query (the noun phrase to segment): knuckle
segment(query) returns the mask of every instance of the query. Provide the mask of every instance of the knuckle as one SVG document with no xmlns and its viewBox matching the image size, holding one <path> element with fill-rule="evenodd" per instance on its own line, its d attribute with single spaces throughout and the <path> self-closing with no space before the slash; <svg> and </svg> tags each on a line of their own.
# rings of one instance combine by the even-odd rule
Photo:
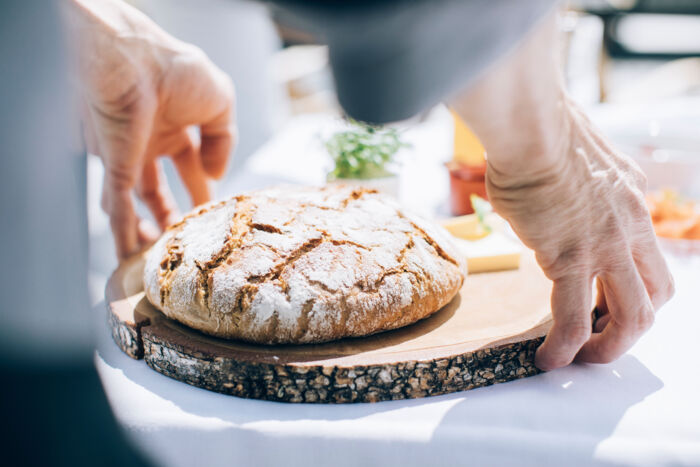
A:
<svg viewBox="0 0 700 467">
<path fill-rule="evenodd" d="M 186 56 L 186 61 L 189 65 L 206 72 L 211 73 L 220 86 L 224 94 L 223 97 L 229 101 L 233 102 L 235 94 L 235 88 L 232 80 L 229 75 L 220 69 L 208 56 L 203 50 L 196 46 L 190 44 Z"/>
<path fill-rule="evenodd" d="M 105 179 L 105 183 L 108 189 L 112 194 L 117 193 L 121 193 L 130 191 L 134 185 L 135 179 L 134 170 L 126 165 L 122 164 L 113 164 L 108 169 Z"/>
<path fill-rule="evenodd" d="M 194 44 L 188 43 L 187 46 L 187 53 L 196 61 L 204 61 L 208 62 L 209 59 L 204 50 Z"/>
<path fill-rule="evenodd" d="M 638 168 L 635 172 L 635 176 L 638 188 L 643 192 L 646 192 L 648 188 L 648 178 L 646 174 L 639 169 Z"/>
<path fill-rule="evenodd" d="M 151 202 L 156 201 L 160 198 L 159 193 L 156 187 L 145 187 L 141 186 L 137 191 L 139 198 L 148 203 Z"/>
<path fill-rule="evenodd" d="M 623 191 L 618 199 L 620 202 L 620 210 L 614 214 L 615 218 L 614 224 L 608 226 L 607 232 L 614 234 L 616 240 L 628 242 L 632 239 L 638 240 L 653 233 L 653 228 L 651 224 L 651 217 L 643 195 L 637 188 L 628 188 Z"/>
<path fill-rule="evenodd" d="M 653 325 L 655 321 L 655 315 L 652 310 L 648 310 L 647 312 L 641 313 L 637 323 L 638 327 L 640 331 L 644 332 L 650 329 Z"/>
<path fill-rule="evenodd" d="M 542 268 L 549 279 L 556 280 L 566 277 L 578 276 L 585 275 L 589 269 L 589 256 L 587 247 L 577 242 L 562 245 L 559 249 L 548 251 L 541 250 L 536 252 L 536 257 L 539 264 Z"/>
<path fill-rule="evenodd" d="M 137 81 L 110 95 L 104 94 L 99 105 L 99 109 L 102 114 L 116 121 L 122 121 L 126 119 L 137 117 L 145 114 L 155 105 L 156 99 L 155 95 L 152 89 L 146 84 L 150 80 L 140 77 Z"/>
<path fill-rule="evenodd" d="M 172 59 L 176 65 L 193 66 L 197 67 L 208 64 L 209 59 L 205 52 L 199 47 L 191 43 L 182 43 L 181 46 L 173 56 Z"/>
<path fill-rule="evenodd" d="M 645 332 L 652 327 L 655 319 L 654 313 L 652 309 L 648 307 L 635 314 L 628 324 L 632 332 L 636 334 L 641 334 Z"/>
<path fill-rule="evenodd" d="M 675 294 L 676 290 L 675 281 L 672 275 L 669 274 L 665 289 L 665 298 L 664 302 L 666 302 L 672 298 Z"/>
<path fill-rule="evenodd" d="M 560 327 L 561 334 L 565 341 L 571 344 L 582 345 L 590 338 L 592 331 L 591 327 L 582 321 L 576 320 L 565 324 Z"/>
<path fill-rule="evenodd" d="M 652 297 L 652 302 L 655 304 L 657 308 L 669 301 L 673 297 L 675 293 L 675 285 L 673 277 L 669 274 L 666 279 L 664 285 L 658 289 L 654 292 Z"/>
<path fill-rule="evenodd" d="M 629 180 L 630 185 L 643 193 L 646 192 L 648 184 L 648 180 L 647 176 L 636 163 L 632 160 L 628 158 L 629 163 L 627 169 L 627 173 Z"/>
<path fill-rule="evenodd" d="M 219 70 L 221 77 L 221 85 L 223 93 L 223 97 L 229 106 L 234 106 L 236 98 L 235 86 L 230 76 L 223 72 Z"/>
<path fill-rule="evenodd" d="M 655 308 L 657 308 L 667 301 L 666 295 L 666 291 L 663 289 L 657 289 L 655 290 L 649 291 L 649 297 Z"/>
<path fill-rule="evenodd" d="M 642 231 L 646 230 L 643 227 L 651 224 L 651 216 L 642 194 L 640 193 L 638 197 L 637 201 L 631 204 L 631 211 L 634 216 L 635 220 L 634 227 Z"/>
<path fill-rule="evenodd" d="M 627 185 L 623 192 L 623 200 L 632 214 L 636 217 L 648 217 L 648 210 L 644 198 L 643 191 L 635 186 Z"/>
</svg>

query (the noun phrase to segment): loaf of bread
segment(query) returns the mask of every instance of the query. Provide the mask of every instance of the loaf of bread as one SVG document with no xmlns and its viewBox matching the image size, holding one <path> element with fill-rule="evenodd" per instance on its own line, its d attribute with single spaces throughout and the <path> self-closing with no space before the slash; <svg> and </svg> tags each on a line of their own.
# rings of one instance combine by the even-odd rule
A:
<svg viewBox="0 0 700 467">
<path fill-rule="evenodd" d="M 284 187 L 250 192 L 198 209 L 167 230 L 149 252 L 144 271 L 144 286 L 148 300 L 168 317 L 208 334 L 263 344 L 296 343 L 318 343 L 350 336 L 363 336 L 408 325 L 432 314 L 451 301 L 462 285 L 466 271 L 466 263 L 444 230 L 405 211 L 389 198 L 372 190 L 330 185 L 324 188 Z"/>
</svg>

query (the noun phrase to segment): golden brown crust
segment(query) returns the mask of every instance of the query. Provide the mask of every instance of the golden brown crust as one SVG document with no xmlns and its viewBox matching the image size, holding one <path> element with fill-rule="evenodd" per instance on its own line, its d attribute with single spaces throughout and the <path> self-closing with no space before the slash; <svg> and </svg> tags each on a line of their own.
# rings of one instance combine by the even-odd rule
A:
<svg viewBox="0 0 700 467">
<path fill-rule="evenodd" d="M 167 231 L 150 252 L 144 273 L 144 283 L 148 299 L 168 316 L 209 334 L 261 343 L 300 343 L 321 342 L 349 336 L 361 336 L 407 325 L 430 315 L 449 302 L 461 287 L 464 277 L 464 263 L 443 232 L 429 224 L 404 212 L 388 199 L 372 190 L 332 187 L 274 189 L 248 193 L 198 211 Z"/>
</svg>

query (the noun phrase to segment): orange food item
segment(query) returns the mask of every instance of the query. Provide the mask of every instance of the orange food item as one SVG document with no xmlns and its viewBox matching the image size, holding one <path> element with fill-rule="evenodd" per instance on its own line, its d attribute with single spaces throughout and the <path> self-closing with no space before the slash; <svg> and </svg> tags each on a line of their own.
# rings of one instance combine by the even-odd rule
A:
<svg viewBox="0 0 700 467">
<path fill-rule="evenodd" d="M 471 214 L 474 212 L 470 199 L 470 195 L 475 194 L 487 200 L 485 180 L 486 166 L 485 162 L 477 166 L 472 166 L 453 161 L 446 163 L 450 176 L 450 206 L 452 214 L 456 216 Z"/>
<path fill-rule="evenodd" d="M 648 194 L 646 200 L 651 214 L 652 222 L 657 235 L 663 237 L 679 239 L 696 239 L 700 240 L 700 214 L 693 201 L 684 199 L 672 190 L 663 190 Z"/>
<path fill-rule="evenodd" d="M 486 199 L 485 177 L 486 167 L 485 150 L 478 138 L 474 133 L 459 116 L 456 112 L 450 110 L 454 123 L 454 149 L 453 160 L 446 164 L 450 174 L 450 207 L 453 215 L 458 216 L 472 214 L 473 210 L 470 199 L 470 195 L 475 194 Z"/>
</svg>

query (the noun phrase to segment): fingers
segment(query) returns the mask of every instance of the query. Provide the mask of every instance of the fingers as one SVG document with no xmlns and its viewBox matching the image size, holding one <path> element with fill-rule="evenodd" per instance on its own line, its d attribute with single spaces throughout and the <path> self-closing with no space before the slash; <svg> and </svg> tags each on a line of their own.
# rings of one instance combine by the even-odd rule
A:
<svg viewBox="0 0 700 467">
<path fill-rule="evenodd" d="M 552 312 L 554 323 L 544 342 L 537 351 L 535 361 L 536 366 L 545 371 L 565 366 L 571 363 L 579 350 L 589 338 L 591 334 L 591 279 L 586 273 L 576 275 L 569 275 L 554 281 L 551 299 Z"/>
<path fill-rule="evenodd" d="M 204 169 L 199 153 L 199 148 L 193 137 L 187 131 L 183 130 L 178 137 L 177 149 L 171 152 L 174 164 L 183 182 L 191 197 L 194 206 L 201 204 L 210 200 L 210 191 L 207 174 Z"/>
<path fill-rule="evenodd" d="M 201 144 L 201 164 L 205 173 L 210 177 L 219 178 L 224 174 L 229 155 L 235 143 L 234 112 L 234 89 L 230 78 L 210 61 L 202 51 L 190 46 L 174 62 L 162 84 L 166 97 L 163 112 L 172 129 L 185 128 L 192 125 L 200 126 Z"/>
<path fill-rule="evenodd" d="M 656 239 L 652 231 L 650 231 L 646 238 L 640 242 L 639 247 L 635 249 L 633 255 L 640 274 L 654 309 L 657 310 L 671 298 L 675 292 L 674 282 L 665 260 L 658 247 Z"/>
<path fill-rule="evenodd" d="M 236 142 L 237 136 L 235 127 L 232 122 L 234 121 L 233 92 L 233 87 L 228 79 L 225 84 L 220 84 L 225 88 L 221 91 L 225 97 L 224 101 L 227 108 L 210 120 L 200 125 L 201 143 L 200 149 L 202 164 L 206 173 L 213 178 L 219 179 L 224 175 L 229 156 Z"/>
<path fill-rule="evenodd" d="M 144 164 L 140 181 L 137 187 L 137 193 L 139 197 L 147 206 L 153 215 L 160 229 L 164 229 L 169 225 L 175 222 L 178 214 L 176 204 L 168 185 L 167 180 L 157 159 L 153 159 Z"/>
<path fill-rule="evenodd" d="M 131 190 L 108 188 L 109 195 L 105 199 L 105 206 L 110 218 L 110 225 L 114 238 L 118 258 L 123 259 L 138 251 L 139 247 L 138 226 L 139 221 L 135 212 L 131 195 Z M 109 188 L 110 184 L 107 177 L 104 184 Z"/>
<path fill-rule="evenodd" d="M 609 363 L 615 360 L 625 353 L 633 344 L 637 338 L 632 338 L 625 326 L 617 322 L 611 317 L 601 333 L 593 335 L 587 345 L 583 347 L 577 357 L 577 361 L 591 363 Z"/>
<path fill-rule="evenodd" d="M 628 263 L 600 277 L 604 285 L 605 301 L 609 310 L 610 317 L 609 321 L 601 333 L 593 335 L 583 347 L 577 356 L 577 360 L 592 363 L 607 363 L 616 359 L 629 349 L 644 332 L 652 325 L 654 318 L 654 308 L 648 295 L 644 284 L 634 262 L 630 259 Z"/>
<path fill-rule="evenodd" d="M 155 111 L 155 101 L 143 94 L 135 94 L 135 100 L 126 102 L 122 108 L 107 111 L 94 107 L 90 109 L 94 131 L 105 168 L 103 207 L 110 217 L 110 223 L 118 255 L 121 260 L 139 250 L 138 231 L 138 221 L 131 196 L 131 192 L 141 174 L 141 166 L 150 135 Z"/>
</svg>

